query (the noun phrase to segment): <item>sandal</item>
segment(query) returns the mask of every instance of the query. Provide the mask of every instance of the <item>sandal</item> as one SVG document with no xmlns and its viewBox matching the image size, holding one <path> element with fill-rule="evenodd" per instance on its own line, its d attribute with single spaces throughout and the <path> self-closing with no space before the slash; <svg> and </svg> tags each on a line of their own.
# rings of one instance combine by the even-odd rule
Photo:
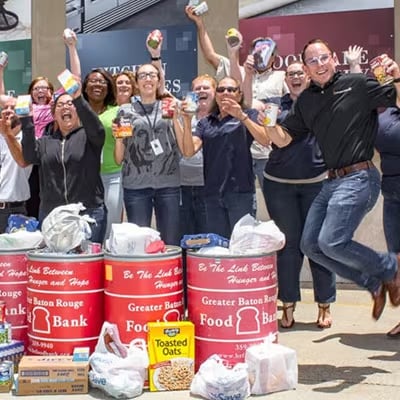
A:
<svg viewBox="0 0 400 400">
<path fill-rule="evenodd" d="M 292 303 L 283 303 L 282 308 L 282 316 L 280 324 L 280 327 L 284 329 L 288 329 L 292 328 L 295 322 L 293 315 L 294 311 L 295 311 L 296 303 L 294 302 Z M 284 324 L 283 321 L 287 321 L 287 324 Z"/>
<path fill-rule="evenodd" d="M 318 303 L 318 313 L 317 324 L 318 328 L 324 329 L 329 328 L 332 326 L 332 320 L 330 312 L 330 305 L 329 303 L 323 304 L 325 303 Z"/>
</svg>

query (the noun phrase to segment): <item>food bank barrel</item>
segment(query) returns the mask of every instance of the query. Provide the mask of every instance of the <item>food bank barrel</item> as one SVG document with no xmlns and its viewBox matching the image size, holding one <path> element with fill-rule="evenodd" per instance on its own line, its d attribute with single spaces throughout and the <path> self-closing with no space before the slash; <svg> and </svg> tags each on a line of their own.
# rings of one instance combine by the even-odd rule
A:
<svg viewBox="0 0 400 400">
<path fill-rule="evenodd" d="M 277 287 L 276 254 L 270 254 L 251 256 L 223 256 L 216 258 L 191 252 L 187 252 L 188 318 L 195 324 L 196 352 L 196 369 L 211 355 L 215 353 L 220 355 L 228 364 L 233 365 L 239 362 L 244 362 L 245 350 L 251 345 L 259 343 L 271 333 L 277 333 Z"/>
<path fill-rule="evenodd" d="M 23 341 L 27 346 L 27 314 L 26 307 L 27 285 L 28 276 L 27 271 L 27 258 L 26 253 L 29 249 L 14 251 L 0 251 L 0 300 L 6 301 L 6 320 L 11 324 L 12 330 L 12 339 Z"/>
<path fill-rule="evenodd" d="M 72 354 L 74 347 L 89 347 L 91 352 L 93 352 L 99 336 L 104 319 L 104 271 L 103 254 L 58 254 L 33 251 L 28 253 L 27 317 L 28 321 L 28 353 L 35 355 L 49 354 L 60 355 L 68 355 Z"/>
<path fill-rule="evenodd" d="M 165 253 L 149 255 L 114 255 L 106 252 L 104 257 L 105 265 L 105 320 L 117 324 L 121 341 L 126 344 L 135 338 L 141 338 L 147 341 L 147 323 L 161 321 L 176 321 L 181 320 L 184 312 L 183 293 L 183 280 L 181 248 L 169 245 Z"/>
</svg>

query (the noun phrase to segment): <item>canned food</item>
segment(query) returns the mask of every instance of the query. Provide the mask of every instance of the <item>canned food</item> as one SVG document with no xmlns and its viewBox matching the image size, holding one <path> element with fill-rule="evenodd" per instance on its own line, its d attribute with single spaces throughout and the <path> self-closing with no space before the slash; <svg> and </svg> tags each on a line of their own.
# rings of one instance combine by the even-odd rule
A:
<svg viewBox="0 0 400 400">
<path fill-rule="evenodd" d="M 189 0 L 188 5 L 190 7 L 195 7 L 199 5 L 200 1 L 201 0 Z"/>
<path fill-rule="evenodd" d="M 155 30 L 153 30 L 150 34 L 147 42 L 148 46 L 154 49 L 156 49 L 159 45 L 163 37 L 161 31 L 157 29 Z"/>
<path fill-rule="evenodd" d="M 383 64 L 383 60 L 381 56 L 376 56 L 378 57 L 373 58 L 370 62 L 371 69 L 377 80 L 381 85 L 387 84 L 392 82 L 394 78 L 391 75 L 387 74 L 385 67 Z"/>
<path fill-rule="evenodd" d="M 188 92 L 185 97 L 185 102 L 186 104 L 184 110 L 187 113 L 196 113 L 198 110 L 198 100 L 199 102 L 198 94 L 195 92 Z"/>
<path fill-rule="evenodd" d="M 261 72 L 265 71 L 268 67 L 270 60 L 274 53 L 276 48 L 276 44 L 273 40 L 269 38 L 264 39 L 256 42 L 253 49 L 252 54 L 254 58 L 254 66 L 257 71 Z"/>
<path fill-rule="evenodd" d="M 1 323 L 5 322 L 6 318 L 6 302 L 2 300 L 0 300 L 0 323 Z"/>
<path fill-rule="evenodd" d="M 3 365 L 7 365 L 9 368 L 10 373 L 10 377 L 13 377 L 14 373 L 14 362 L 10 360 L 5 360 L 1 362 Z"/>
<path fill-rule="evenodd" d="M 240 41 L 239 32 L 238 30 L 234 28 L 230 28 L 227 32 L 227 41 L 230 47 L 233 47 L 238 45 Z"/>
<path fill-rule="evenodd" d="M 7 64 L 8 60 L 8 54 L 6 52 L 2 51 L 0 53 L 0 64 L 1 66 L 5 66 Z"/>
<path fill-rule="evenodd" d="M 93 243 L 89 243 L 88 248 L 88 253 L 92 254 L 96 254 L 101 253 L 102 249 L 102 247 L 101 243 L 91 242 Z"/>
<path fill-rule="evenodd" d="M 268 103 L 265 105 L 264 114 L 264 118 L 263 122 L 264 126 L 275 126 L 276 124 L 279 108 L 278 104 L 272 103 Z"/>
<path fill-rule="evenodd" d="M 12 342 L 11 341 L 11 327 L 9 323 L 5 322 L 1 322 L 0 325 L 0 344 L 4 344 Z"/>
<path fill-rule="evenodd" d="M 161 104 L 162 114 L 162 118 L 169 119 L 173 118 L 174 113 L 174 109 L 173 105 L 174 103 L 174 99 L 171 97 L 165 97 L 164 99 L 163 97 Z"/>
<path fill-rule="evenodd" d="M 13 374 L 11 376 L 10 373 L 10 369 L 9 365 L 2 363 L 0 365 L 0 392 L 7 392 L 9 391 L 11 387 Z"/>
<path fill-rule="evenodd" d="M 193 12 L 198 16 L 204 14 L 208 11 L 208 6 L 206 2 L 204 1 L 199 4 L 199 5 L 194 8 Z"/>
<path fill-rule="evenodd" d="M 132 132 L 131 121 L 129 117 L 125 116 L 121 116 L 116 118 L 113 122 L 117 124 L 117 128 L 115 132 L 115 138 L 123 138 L 130 137 L 132 136 Z"/>
<path fill-rule="evenodd" d="M 66 28 L 64 31 L 64 37 L 68 44 L 73 44 L 74 40 L 74 35 L 73 31 L 69 28 Z"/>
</svg>

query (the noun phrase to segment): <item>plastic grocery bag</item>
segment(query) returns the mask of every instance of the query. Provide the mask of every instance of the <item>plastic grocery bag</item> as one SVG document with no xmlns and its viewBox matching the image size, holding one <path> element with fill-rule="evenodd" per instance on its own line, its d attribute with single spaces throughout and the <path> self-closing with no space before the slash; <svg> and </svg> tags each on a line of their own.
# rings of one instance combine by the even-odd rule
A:
<svg viewBox="0 0 400 400">
<path fill-rule="evenodd" d="M 294 350 L 276 343 L 273 343 L 276 336 L 271 334 L 263 343 L 251 346 L 246 349 L 245 360 L 248 366 L 251 389 L 251 394 L 260 395 L 286 390 L 295 389 L 298 382 L 298 370 L 296 353 Z"/>
<path fill-rule="evenodd" d="M 263 254 L 273 252 L 283 248 L 285 244 L 285 236 L 278 228 L 273 220 L 270 220 L 266 222 L 257 221 L 249 213 L 243 217 L 235 224 L 231 237 L 229 249 L 231 254 L 237 254 L 241 255 L 250 254 L 248 255 Z"/>
<path fill-rule="evenodd" d="M 43 236 L 40 231 L 30 232 L 24 230 L 20 230 L 12 233 L 8 233 L 0 234 L 0 250 L 19 250 L 32 249 L 37 248 L 42 246 L 43 242 Z"/>
<path fill-rule="evenodd" d="M 79 213 L 85 209 L 81 202 L 57 207 L 51 211 L 49 215 L 43 221 L 41 230 L 46 244 L 50 251 L 66 253 L 71 250 L 81 245 L 82 241 L 90 238 L 92 233 L 89 223 L 95 223 L 96 221 L 87 215 L 81 216 Z"/>
<path fill-rule="evenodd" d="M 246 398 L 250 395 L 250 390 L 248 378 L 248 371 L 246 363 L 237 363 L 232 369 L 225 366 L 222 359 L 218 355 L 214 354 L 201 364 L 199 369 L 191 383 L 190 392 L 195 395 L 198 395 L 206 399 L 212 400 L 219 399 L 228 399 L 242 400 Z"/>
<path fill-rule="evenodd" d="M 149 360 L 144 339 L 136 339 L 132 340 L 127 348 L 119 341 L 119 333 L 116 325 L 104 322 L 101 333 L 94 353 L 90 356 L 89 361 L 91 368 L 89 372 L 89 381 L 91 386 L 99 389 L 111 396 L 118 399 L 124 399 L 136 397 L 142 394 Z"/>
</svg>

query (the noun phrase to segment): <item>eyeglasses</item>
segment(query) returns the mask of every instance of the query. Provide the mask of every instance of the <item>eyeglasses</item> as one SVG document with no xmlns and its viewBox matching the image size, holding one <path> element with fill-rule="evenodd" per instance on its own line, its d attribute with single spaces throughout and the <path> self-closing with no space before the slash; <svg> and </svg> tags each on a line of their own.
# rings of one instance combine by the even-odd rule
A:
<svg viewBox="0 0 400 400">
<path fill-rule="evenodd" d="M 140 80 L 144 80 L 148 78 L 152 79 L 156 79 L 158 76 L 159 75 L 155 72 L 141 72 L 137 74 L 137 78 Z"/>
<path fill-rule="evenodd" d="M 287 73 L 287 76 L 290 78 L 295 78 L 296 76 L 301 77 L 305 75 L 304 71 L 300 71 L 302 70 L 298 71 L 291 71 Z"/>
<path fill-rule="evenodd" d="M 35 87 L 31 90 L 35 92 L 41 91 L 44 91 L 49 90 L 49 87 L 47 86 L 39 86 Z"/>
<path fill-rule="evenodd" d="M 60 109 L 66 106 L 68 107 L 72 107 L 73 105 L 73 104 L 72 100 L 69 100 L 65 102 L 58 101 L 56 104 L 56 108 L 59 109 Z"/>
<path fill-rule="evenodd" d="M 217 93 L 224 93 L 226 90 L 229 93 L 234 93 L 238 91 L 240 89 L 237 87 L 228 87 L 220 86 L 222 87 L 217 87 L 216 90 Z"/>
<path fill-rule="evenodd" d="M 107 85 L 107 81 L 103 79 L 88 79 L 88 83 L 92 84 L 96 84 L 104 86 Z"/>
<path fill-rule="evenodd" d="M 321 55 L 306 59 L 305 62 L 306 65 L 312 66 L 316 66 L 319 64 L 325 65 L 329 60 L 331 58 L 331 54 L 330 53 L 328 54 L 321 54 Z"/>
</svg>

